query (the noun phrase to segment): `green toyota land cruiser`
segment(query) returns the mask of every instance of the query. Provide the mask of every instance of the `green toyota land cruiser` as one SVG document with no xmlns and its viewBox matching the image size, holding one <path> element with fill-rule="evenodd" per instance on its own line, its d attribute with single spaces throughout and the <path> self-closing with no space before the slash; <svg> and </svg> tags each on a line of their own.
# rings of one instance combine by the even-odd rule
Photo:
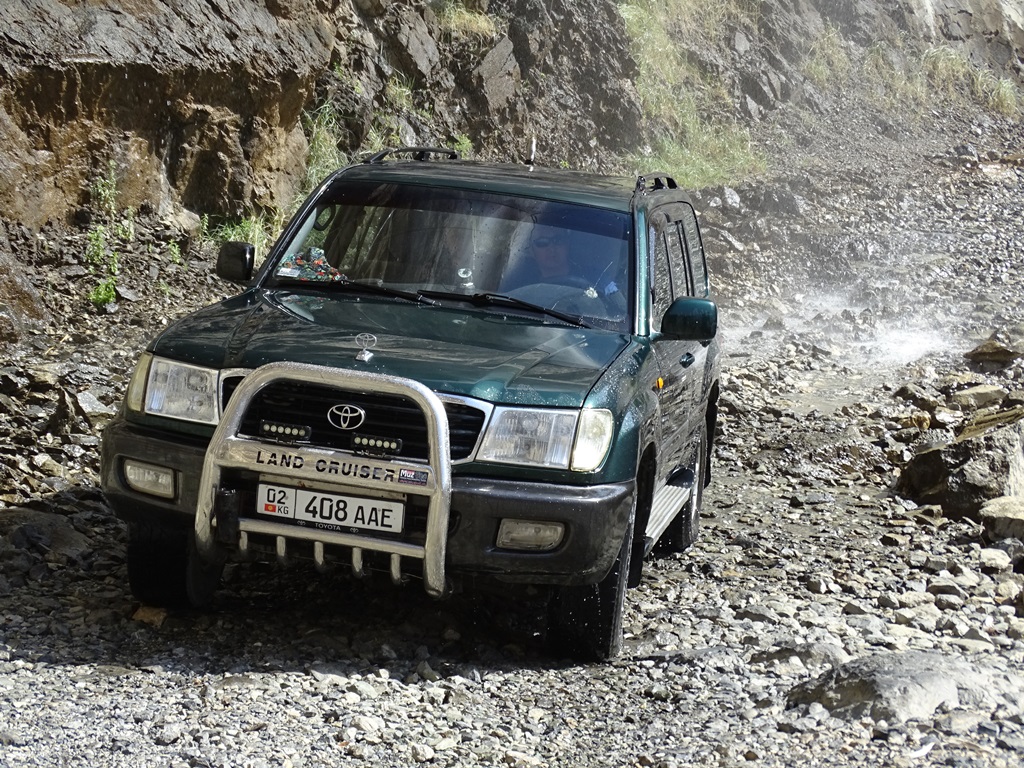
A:
<svg viewBox="0 0 1024 768">
<path fill-rule="evenodd" d="M 358 577 L 382 570 L 396 583 L 419 579 L 428 595 L 440 598 L 471 579 L 544 586 L 550 596 L 548 637 L 559 653 L 600 661 L 620 652 L 625 591 L 639 582 L 644 557 L 653 549 L 684 550 L 695 540 L 716 422 L 719 381 L 717 321 L 697 219 L 688 197 L 664 174 L 625 178 L 465 161 L 450 149 L 406 148 L 386 151 L 329 176 L 299 209 L 255 275 L 253 246 L 227 242 L 218 256 L 217 275 L 247 286 L 240 294 L 178 320 L 152 340 L 131 377 L 121 411 L 102 436 L 102 486 L 110 505 L 129 525 L 127 572 L 136 598 L 155 605 L 201 605 L 211 599 L 228 558 L 310 559 L 319 569 L 341 564 Z"/>
</svg>

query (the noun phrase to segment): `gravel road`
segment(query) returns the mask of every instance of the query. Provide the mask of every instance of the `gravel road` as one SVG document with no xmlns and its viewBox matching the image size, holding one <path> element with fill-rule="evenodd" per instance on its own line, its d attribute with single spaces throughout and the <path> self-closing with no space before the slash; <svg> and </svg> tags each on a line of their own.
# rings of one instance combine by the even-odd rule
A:
<svg viewBox="0 0 1024 768">
<path fill-rule="evenodd" d="M 581 666 L 545 656 L 540 614 L 526 597 L 468 594 L 433 603 L 414 586 L 396 590 L 383 578 L 366 584 L 297 567 L 231 566 L 215 610 L 205 614 L 156 611 L 137 604 L 126 589 L 123 530 L 95 490 L 94 432 L 146 328 L 129 328 L 114 342 L 80 329 L 75 352 L 60 349 L 58 327 L 0 372 L 0 390 L 11 399 L 51 373 L 67 396 L 42 395 L 0 424 L 9 440 L 3 456 L 13 488 L 0 519 L 0 766 L 626 766 L 1016 766 L 1024 762 L 1024 642 L 1020 542 L 986 542 L 980 525 L 898 497 L 890 490 L 901 465 L 936 432 L 913 428 L 915 409 L 894 393 L 909 382 L 948 392 L 984 382 L 1018 394 L 1024 385 L 1021 360 L 987 372 L 969 369 L 962 353 L 1024 314 L 1024 278 L 1016 265 L 1024 248 L 1024 170 L 1009 159 L 1010 146 L 994 138 L 980 149 L 945 146 L 916 184 L 880 183 L 867 169 L 846 170 L 830 180 L 843 194 L 794 179 L 773 186 L 705 193 L 705 217 L 716 250 L 728 351 L 721 427 L 699 544 L 691 552 L 649 560 L 643 582 L 628 599 L 625 652 L 613 664 Z M 62 407 L 83 424 L 54 439 L 46 430 Z M 75 469 L 70 482 L 57 482 L 40 455 Z M 781 192 L 792 204 L 789 214 L 767 207 Z M 904 688 L 896 700 L 878 680 Z M 90 410 L 81 392 L 100 392 Z M 28 483 L 29 469 L 49 483 Z"/>
</svg>

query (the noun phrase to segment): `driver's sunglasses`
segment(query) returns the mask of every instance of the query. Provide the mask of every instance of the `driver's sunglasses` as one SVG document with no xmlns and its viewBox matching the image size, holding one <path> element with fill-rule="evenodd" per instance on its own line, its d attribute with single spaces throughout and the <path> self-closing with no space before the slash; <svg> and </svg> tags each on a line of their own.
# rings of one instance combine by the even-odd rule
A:
<svg viewBox="0 0 1024 768">
<path fill-rule="evenodd" d="M 539 248 L 546 248 L 563 244 L 565 240 L 563 237 L 546 237 L 544 238 L 539 238 L 532 240 L 533 246 Z"/>
</svg>

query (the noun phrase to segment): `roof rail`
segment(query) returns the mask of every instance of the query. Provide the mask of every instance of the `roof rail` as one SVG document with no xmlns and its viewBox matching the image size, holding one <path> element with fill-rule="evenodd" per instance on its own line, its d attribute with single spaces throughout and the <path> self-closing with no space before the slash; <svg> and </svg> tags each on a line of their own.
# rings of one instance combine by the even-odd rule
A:
<svg viewBox="0 0 1024 768">
<path fill-rule="evenodd" d="M 678 185 L 674 179 L 666 173 L 662 172 L 652 172 L 647 174 L 638 176 L 635 191 L 640 192 L 651 190 L 677 189 Z"/>
<path fill-rule="evenodd" d="M 389 148 L 376 153 L 362 160 L 362 164 L 369 164 L 380 163 L 389 158 L 401 155 L 410 155 L 413 160 L 422 161 L 429 160 L 431 155 L 441 155 L 450 160 L 456 160 L 461 157 L 456 150 L 445 148 L 410 146 L 398 148 Z"/>
</svg>

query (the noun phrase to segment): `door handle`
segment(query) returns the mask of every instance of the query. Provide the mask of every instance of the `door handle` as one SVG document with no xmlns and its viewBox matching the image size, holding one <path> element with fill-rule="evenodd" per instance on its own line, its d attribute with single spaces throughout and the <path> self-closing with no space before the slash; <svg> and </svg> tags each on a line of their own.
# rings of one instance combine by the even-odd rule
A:
<svg viewBox="0 0 1024 768">
<path fill-rule="evenodd" d="M 694 354 L 687 352 L 680 358 L 679 362 L 683 368 L 687 368 L 694 363 L 695 359 Z"/>
</svg>

